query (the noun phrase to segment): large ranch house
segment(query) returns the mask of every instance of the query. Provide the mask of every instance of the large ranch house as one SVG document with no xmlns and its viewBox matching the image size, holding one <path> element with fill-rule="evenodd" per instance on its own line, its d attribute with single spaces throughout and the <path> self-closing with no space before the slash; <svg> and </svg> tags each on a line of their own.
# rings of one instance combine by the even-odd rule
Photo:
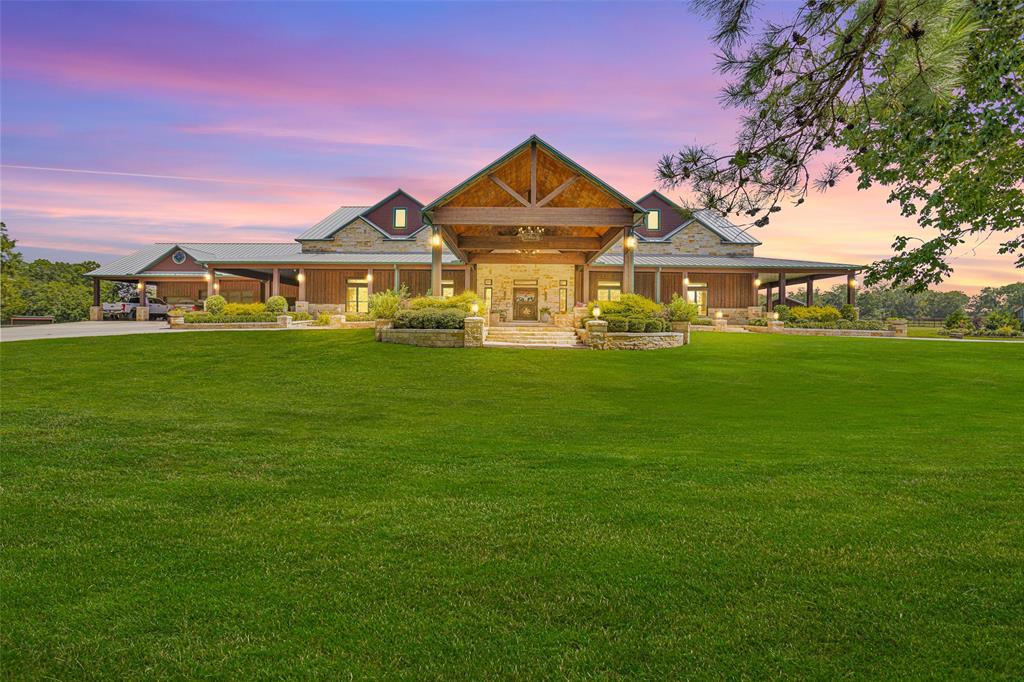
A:
<svg viewBox="0 0 1024 682">
<path fill-rule="evenodd" d="M 234 302 L 256 302 L 280 294 L 297 310 L 363 313 L 374 290 L 405 286 L 411 295 L 452 295 L 470 288 L 486 302 L 493 322 L 536 323 L 542 311 L 549 312 L 556 324 L 571 324 L 572 307 L 594 300 L 612 300 L 631 291 L 664 303 L 677 294 L 699 305 L 702 314 L 744 320 L 757 309 L 759 292 L 767 293 L 768 307 L 787 298 L 787 287 L 806 284 L 808 306 L 812 301 L 815 280 L 844 276 L 850 302 L 854 301 L 857 265 L 758 257 L 754 252 L 761 242 L 711 209 L 689 212 L 656 191 L 632 200 L 535 135 L 427 205 L 400 189 L 371 206 L 342 206 L 289 243 L 157 243 L 93 271 L 95 306 L 99 306 L 99 281 L 108 280 L 136 283 L 144 298 L 155 294 L 176 305 L 200 304 L 213 291 Z"/>
</svg>

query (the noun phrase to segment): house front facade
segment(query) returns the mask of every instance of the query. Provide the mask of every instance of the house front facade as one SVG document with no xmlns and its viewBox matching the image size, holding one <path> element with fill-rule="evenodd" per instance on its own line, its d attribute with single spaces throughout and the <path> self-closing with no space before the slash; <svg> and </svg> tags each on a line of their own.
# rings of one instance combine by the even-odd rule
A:
<svg viewBox="0 0 1024 682">
<path fill-rule="evenodd" d="M 176 305 L 199 304 L 213 292 L 235 302 L 254 302 L 282 294 L 295 310 L 365 313 L 372 292 L 404 286 L 411 295 L 452 295 L 471 289 L 485 301 L 492 322 L 531 323 L 549 316 L 558 324 L 570 324 L 573 308 L 589 301 L 613 300 L 631 291 L 663 303 L 678 295 L 699 305 L 702 315 L 744 319 L 758 309 L 759 293 L 767 294 L 768 308 L 787 297 L 787 287 L 805 285 L 811 305 L 815 280 L 844 277 L 853 303 L 858 265 L 760 257 L 754 253 L 761 242 L 714 210 L 687 211 L 657 191 L 632 200 L 535 135 L 427 205 L 400 189 L 371 206 L 342 206 L 288 243 L 162 243 L 153 245 L 93 271 L 95 306 L 99 306 L 99 281 L 133 282 L 144 297 L 153 293 Z"/>
</svg>

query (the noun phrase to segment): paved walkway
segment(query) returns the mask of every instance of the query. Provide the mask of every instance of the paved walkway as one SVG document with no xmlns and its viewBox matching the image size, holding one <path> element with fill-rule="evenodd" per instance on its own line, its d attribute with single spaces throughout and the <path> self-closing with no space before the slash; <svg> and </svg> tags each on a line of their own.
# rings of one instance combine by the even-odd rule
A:
<svg viewBox="0 0 1024 682">
<path fill-rule="evenodd" d="M 0 342 L 52 338 L 63 338 L 153 333 L 175 333 L 169 329 L 166 321 L 148 321 L 144 322 L 130 321 L 83 321 L 65 323 L 32 325 L 0 328 Z"/>
</svg>

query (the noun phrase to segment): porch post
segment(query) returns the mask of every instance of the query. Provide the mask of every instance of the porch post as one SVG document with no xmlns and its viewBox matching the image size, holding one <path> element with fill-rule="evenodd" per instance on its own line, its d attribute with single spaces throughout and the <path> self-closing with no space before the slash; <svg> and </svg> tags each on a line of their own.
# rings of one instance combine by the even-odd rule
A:
<svg viewBox="0 0 1024 682">
<path fill-rule="evenodd" d="M 146 290 L 146 284 L 145 280 L 140 279 L 138 282 L 138 290 L 140 302 L 139 305 L 143 307 L 148 306 L 148 302 Z"/>
<path fill-rule="evenodd" d="M 216 279 L 216 274 L 214 269 L 211 265 L 208 269 L 206 277 L 207 283 L 207 298 L 218 293 L 217 289 L 219 288 Z"/>
<path fill-rule="evenodd" d="M 399 267 L 397 263 L 393 267 L 394 273 L 393 288 L 396 293 L 400 288 L 399 277 Z"/>
<path fill-rule="evenodd" d="M 297 300 L 302 301 L 306 301 L 306 277 L 304 268 L 299 268 L 297 277 L 298 281 L 298 293 Z M 261 286 L 262 288 L 262 281 Z"/>
<path fill-rule="evenodd" d="M 272 289 L 272 296 L 280 296 L 280 272 L 278 268 L 273 268 Z"/>
<path fill-rule="evenodd" d="M 689 280 L 687 271 L 682 271 L 682 297 L 685 301 L 689 301 L 688 296 L 688 292 Z"/>
<path fill-rule="evenodd" d="M 655 284 L 655 301 L 661 304 L 661 281 L 662 271 L 660 267 L 656 269 Z"/>
<path fill-rule="evenodd" d="M 624 229 L 623 246 L 623 269 L 621 287 L 621 293 L 625 294 L 634 292 L 633 280 L 634 278 L 634 256 L 636 248 L 636 239 L 633 233 L 632 227 Z"/>
<path fill-rule="evenodd" d="M 806 306 L 810 307 L 814 305 L 814 278 L 808 276 L 806 286 Z"/>
<path fill-rule="evenodd" d="M 856 305 L 856 273 L 851 271 L 847 275 L 847 303 L 851 305 Z"/>
<path fill-rule="evenodd" d="M 774 308 L 773 297 L 773 286 L 771 283 L 767 283 L 765 289 L 766 287 L 766 309 L 768 312 L 772 312 Z"/>
<path fill-rule="evenodd" d="M 93 277 L 93 306 L 100 306 L 100 279 Z"/>
<path fill-rule="evenodd" d="M 779 272 L 779 305 L 786 305 L 786 274 L 783 272 Z"/>
<path fill-rule="evenodd" d="M 430 240 L 431 246 L 431 295 L 439 298 L 442 294 L 442 247 L 443 241 L 439 230 L 436 226 L 432 226 L 432 232 Z"/>
<path fill-rule="evenodd" d="M 584 304 L 589 303 L 590 299 L 590 267 L 585 263 L 582 268 L 582 296 Z"/>
<path fill-rule="evenodd" d="M 366 279 L 367 283 L 367 295 L 374 294 L 374 279 L 373 272 L 372 268 L 368 268 L 367 273 Z"/>
</svg>

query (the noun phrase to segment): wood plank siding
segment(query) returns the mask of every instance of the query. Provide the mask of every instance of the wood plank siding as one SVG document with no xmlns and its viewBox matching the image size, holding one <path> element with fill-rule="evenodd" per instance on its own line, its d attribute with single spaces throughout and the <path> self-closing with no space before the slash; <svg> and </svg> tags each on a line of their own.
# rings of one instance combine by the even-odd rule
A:
<svg viewBox="0 0 1024 682">
<path fill-rule="evenodd" d="M 220 287 L 219 293 L 229 302 L 234 303 L 252 303 L 260 301 L 260 282 L 255 280 L 229 280 L 223 279 L 219 281 Z"/>
<path fill-rule="evenodd" d="M 696 281 L 700 280 L 706 282 L 708 286 L 708 308 L 741 308 L 756 305 L 755 294 L 753 287 L 753 280 L 755 276 L 753 273 L 708 273 L 691 276 L 691 280 Z"/>
<path fill-rule="evenodd" d="M 373 292 L 383 291 L 394 288 L 394 268 L 386 269 L 373 269 Z"/>
<path fill-rule="evenodd" d="M 420 296 L 425 295 L 430 288 L 430 270 L 420 269 L 415 270 L 409 269 L 401 269 L 399 275 L 400 285 L 404 285 L 407 289 L 410 296 Z"/>
<path fill-rule="evenodd" d="M 656 272 L 634 271 L 634 292 L 655 301 L 655 278 Z"/>
<path fill-rule="evenodd" d="M 466 290 L 465 274 L 466 274 L 464 270 L 447 269 L 442 269 L 442 280 L 453 280 L 456 294 L 461 293 Z"/>
<path fill-rule="evenodd" d="M 321 304 L 338 304 L 346 302 L 346 284 L 348 279 L 364 279 L 367 273 L 366 269 L 352 270 L 318 269 L 306 269 L 306 295 L 308 303 Z M 286 287 L 282 283 L 282 290 Z"/>
<path fill-rule="evenodd" d="M 206 282 L 183 282 L 173 281 L 171 282 L 160 282 L 156 283 L 157 293 L 157 297 L 161 298 L 171 304 L 182 304 L 186 303 L 197 304 L 206 297 Z"/>
<path fill-rule="evenodd" d="M 682 296 L 683 290 L 683 281 L 684 277 L 682 272 L 669 272 L 663 271 L 661 278 L 661 301 L 666 303 L 671 301 L 674 295 Z"/>
<path fill-rule="evenodd" d="M 598 299 L 598 286 L 601 281 L 608 281 L 619 282 L 621 285 L 622 277 L 622 271 L 592 271 L 590 274 L 588 301 L 593 301 Z"/>
</svg>

